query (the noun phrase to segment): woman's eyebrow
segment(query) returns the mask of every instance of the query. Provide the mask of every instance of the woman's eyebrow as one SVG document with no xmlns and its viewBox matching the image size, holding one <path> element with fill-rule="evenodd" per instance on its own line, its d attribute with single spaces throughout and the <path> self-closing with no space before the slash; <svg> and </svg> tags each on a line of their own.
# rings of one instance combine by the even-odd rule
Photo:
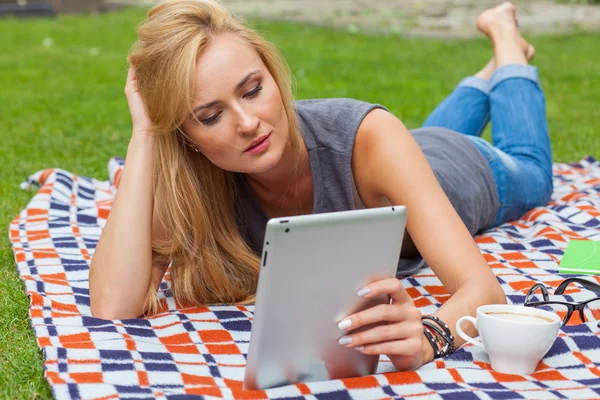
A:
<svg viewBox="0 0 600 400">
<path fill-rule="evenodd" d="M 255 75 L 261 72 L 259 71 L 261 70 L 254 70 L 246 75 L 235 87 L 236 91 L 240 90 L 248 81 L 250 79 Z M 192 110 L 194 114 L 200 110 L 210 108 L 222 102 L 218 100 L 217 101 L 213 101 L 196 107 Z"/>
</svg>

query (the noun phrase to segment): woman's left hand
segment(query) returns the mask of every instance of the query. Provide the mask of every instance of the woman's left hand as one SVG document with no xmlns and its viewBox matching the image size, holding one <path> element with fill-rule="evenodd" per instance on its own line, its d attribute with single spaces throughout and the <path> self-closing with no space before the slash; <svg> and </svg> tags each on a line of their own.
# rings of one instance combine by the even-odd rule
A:
<svg viewBox="0 0 600 400">
<path fill-rule="evenodd" d="M 430 360 L 433 356 L 424 353 L 424 334 L 420 311 L 416 308 L 412 300 L 398 279 L 393 278 L 373 282 L 361 290 L 369 292 L 362 296 L 366 298 L 388 293 L 392 300 L 391 304 L 382 304 L 346 317 L 337 325 L 342 329 L 350 322 L 349 327 L 345 328 L 350 333 L 339 340 L 340 344 L 351 347 L 365 354 L 384 354 L 388 356 L 396 368 L 401 371 L 414 370 Z M 385 322 L 383 324 L 359 333 L 351 333 L 357 328 L 378 322 Z"/>
</svg>

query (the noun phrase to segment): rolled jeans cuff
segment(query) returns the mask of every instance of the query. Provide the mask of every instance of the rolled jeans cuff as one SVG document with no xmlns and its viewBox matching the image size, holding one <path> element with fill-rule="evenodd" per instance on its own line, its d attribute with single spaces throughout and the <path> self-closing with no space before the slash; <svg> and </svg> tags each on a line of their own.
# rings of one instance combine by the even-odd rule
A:
<svg viewBox="0 0 600 400">
<path fill-rule="evenodd" d="M 489 88 L 489 81 L 477 77 L 471 76 L 463 79 L 458 85 L 458 87 L 468 87 L 476 89 L 482 92 L 488 96 L 490 91 Z"/>
<path fill-rule="evenodd" d="M 490 92 L 500 83 L 505 80 L 513 78 L 518 78 L 527 79 L 539 86 L 540 84 L 538 70 L 536 67 L 528 65 L 516 64 L 508 64 L 510 65 L 505 65 L 497 69 L 492 75 L 488 87 Z"/>
</svg>

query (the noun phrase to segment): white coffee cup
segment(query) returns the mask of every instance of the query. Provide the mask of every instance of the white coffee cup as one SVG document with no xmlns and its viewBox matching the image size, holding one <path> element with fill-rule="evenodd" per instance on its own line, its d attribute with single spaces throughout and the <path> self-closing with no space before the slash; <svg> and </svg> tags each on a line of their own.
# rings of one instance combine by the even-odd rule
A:
<svg viewBox="0 0 600 400">
<path fill-rule="evenodd" d="M 477 307 L 476 318 L 465 316 L 457 320 L 456 327 L 459 335 L 466 341 L 482 348 L 488 353 L 492 369 L 499 372 L 523 375 L 530 374 L 534 372 L 539 362 L 552 346 L 557 336 L 561 323 L 560 317 L 556 314 L 543 310 L 531 307 L 495 304 Z M 482 341 L 475 339 L 464 332 L 460 324 L 465 321 L 469 321 L 477 328 Z"/>
</svg>

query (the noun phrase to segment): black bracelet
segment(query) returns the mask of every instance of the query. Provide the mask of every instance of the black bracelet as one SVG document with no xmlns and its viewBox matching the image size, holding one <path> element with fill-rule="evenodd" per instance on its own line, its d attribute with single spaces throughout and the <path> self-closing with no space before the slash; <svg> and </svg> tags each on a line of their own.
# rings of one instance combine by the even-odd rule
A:
<svg viewBox="0 0 600 400">
<path fill-rule="evenodd" d="M 437 358 L 443 357 L 449 353 L 450 346 L 446 338 L 444 333 L 437 327 L 428 321 L 423 321 L 424 329 L 424 333 L 433 349 L 434 353 L 434 359 Z M 435 332 L 433 334 L 429 328 Z"/>
<path fill-rule="evenodd" d="M 423 315 L 421 320 L 431 320 L 438 324 L 444 331 L 448 336 L 451 339 L 453 339 L 453 336 L 447 324 L 445 324 L 442 320 L 437 317 L 433 315 Z"/>
<path fill-rule="evenodd" d="M 433 354 L 433 359 L 435 359 L 441 357 L 441 352 L 439 347 L 437 344 L 436 340 L 433 336 L 432 334 L 427 327 L 424 327 L 423 330 L 425 335 L 433 350 L 434 356 Z"/>
<path fill-rule="evenodd" d="M 437 317 L 432 315 L 426 315 L 422 317 L 422 321 L 424 325 L 429 327 L 436 331 L 441 338 L 446 343 L 440 350 L 440 357 L 448 355 L 455 351 L 454 341 L 454 337 L 447 324 Z M 440 333 L 440 328 L 444 330 Z M 435 325 L 436 323 L 439 327 L 439 328 Z"/>
<path fill-rule="evenodd" d="M 434 351 L 434 359 L 437 358 L 447 356 L 455 351 L 454 338 L 448 326 L 436 316 L 426 315 L 422 317 L 422 322 L 424 326 L 424 332 Z M 432 330 L 436 333 L 435 338 L 428 328 Z"/>
</svg>

